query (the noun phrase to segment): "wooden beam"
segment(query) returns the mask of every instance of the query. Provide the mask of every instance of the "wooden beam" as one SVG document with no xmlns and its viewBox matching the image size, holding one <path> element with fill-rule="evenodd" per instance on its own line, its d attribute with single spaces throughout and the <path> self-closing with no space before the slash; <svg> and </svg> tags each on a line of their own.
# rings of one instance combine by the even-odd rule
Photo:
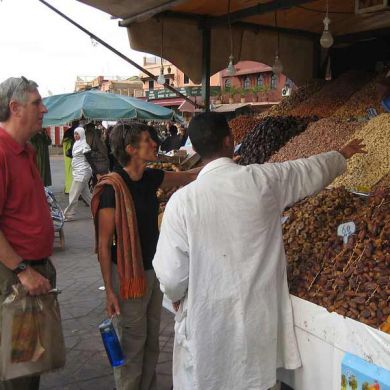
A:
<svg viewBox="0 0 390 390">
<path fill-rule="evenodd" d="M 306 3 L 313 2 L 313 0 L 274 0 L 267 3 L 260 4 L 237 11 L 230 13 L 230 22 L 233 23 L 249 17 L 263 14 L 277 11 L 279 10 L 292 8 Z M 212 26 L 228 23 L 228 14 L 225 15 L 214 17 L 208 19 Z"/>
<path fill-rule="evenodd" d="M 359 32 L 336 36 L 335 39 L 335 46 L 336 44 L 345 43 L 352 43 L 368 39 L 382 37 L 390 37 L 390 28 L 386 27 L 388 28 L 384 28 L 373 30 L 363 31 Z"/>
<path fill-rule="evenodd" d="M 233 26 L 247 30 L 252 30 L 256 32 L 267 31 L 284 33 L 286 34 L 305 37 L 311 39 L 320 39 L 320 34 L 315 33 L 303 30 L 293 29 L 252 23 L 242 22 L 235 22 Z M 196 21 L 199 25 L 200 29 L 208 28 L 212 29 L 212 25 L 209 18 L 202 15 L 183 13 L 168 11 L 161 14 L 155 16 L 155 18 L 163 17 L 165 19 L 176 19 L 181 20 Z"/>
</svg>

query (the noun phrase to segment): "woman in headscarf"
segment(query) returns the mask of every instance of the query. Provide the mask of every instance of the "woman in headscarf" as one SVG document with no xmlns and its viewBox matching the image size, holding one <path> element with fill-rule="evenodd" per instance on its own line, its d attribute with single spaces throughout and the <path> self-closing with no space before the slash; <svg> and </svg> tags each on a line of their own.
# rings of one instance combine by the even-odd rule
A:
<svg viewBox="0 0 390 390">
<path fill-rule="evenodd" d="M 79 197 L 81 196 L 85 202 L 89 205 L 91 204 L 91 194 L 88 183 L 92 175 L 92 170 L 86 158 L 85 154 L 91 151 L 91 147 L 87 144 L 85 136 L 85 130 L 81 127 L 77 127 L 74 131 L 74 136 L 75 142 L 72 149 L 72 169 L 73 181 L 70 189 L 69 198 L 69 206 L 64 210 L 65 221 L 70 221 L 75 219 Z"/>
</svg>

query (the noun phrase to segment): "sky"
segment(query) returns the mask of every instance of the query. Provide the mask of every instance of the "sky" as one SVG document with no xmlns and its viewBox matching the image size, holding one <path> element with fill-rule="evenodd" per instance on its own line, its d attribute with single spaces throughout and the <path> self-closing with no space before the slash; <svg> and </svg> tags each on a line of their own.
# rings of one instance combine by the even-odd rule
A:
<svg viewBox="0 0 390 390">
<path fill-rule="evenodd" d="M 101 45 L 94 46 L 89 36 L 84 33 L 37 0 L 0 0 L 0 47 L 1 51 L 0 74 L 0 83 L 9 77 L 18 77 L 22 75 L 37 82 L 42 96 L 69 92 L 73 92 L 76 76 L 115 76 L 128 77 L 140 74 L 139 70 L 129 64 Z M 139 64 L 142 64 L 144 53 L 131 50 L 127 35 L 127 29 L 118 27 L 118 20 L 111 20 L 109 15 L 94 8 L 83 4 L 75 0 L 46 0 L 52 5 Z"/>
</svg>

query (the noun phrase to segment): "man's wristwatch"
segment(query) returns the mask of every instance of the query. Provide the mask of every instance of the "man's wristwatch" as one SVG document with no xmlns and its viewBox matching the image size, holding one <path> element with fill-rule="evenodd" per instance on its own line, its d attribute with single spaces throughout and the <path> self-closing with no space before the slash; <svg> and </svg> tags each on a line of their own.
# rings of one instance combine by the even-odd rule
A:
<svg viewBox="0 0 390 390">
<path fill-rule="evenodd" d="M 25 261 L 21 261 L 18 265 L 13 271 L 17 276 L 19 273 L 25 271 L 28 266 L 28 265 Z"/>
</svg>

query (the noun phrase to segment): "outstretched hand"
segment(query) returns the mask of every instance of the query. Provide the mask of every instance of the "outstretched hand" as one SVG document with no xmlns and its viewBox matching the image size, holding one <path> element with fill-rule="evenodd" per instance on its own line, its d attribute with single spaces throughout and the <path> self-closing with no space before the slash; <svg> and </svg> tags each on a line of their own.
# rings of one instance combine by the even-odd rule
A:
<svg viewBox="0 0 390 390">
<path fill-rule="evenodd" d="M 343 155 L 345 159 L 349 159 L 356 154 L 367 154 L 367 152 L 364 148 L 367 146 L 362 143 L 364 139 L 354 139 L 341 148 L 339 152 Z"/>
</svg>

